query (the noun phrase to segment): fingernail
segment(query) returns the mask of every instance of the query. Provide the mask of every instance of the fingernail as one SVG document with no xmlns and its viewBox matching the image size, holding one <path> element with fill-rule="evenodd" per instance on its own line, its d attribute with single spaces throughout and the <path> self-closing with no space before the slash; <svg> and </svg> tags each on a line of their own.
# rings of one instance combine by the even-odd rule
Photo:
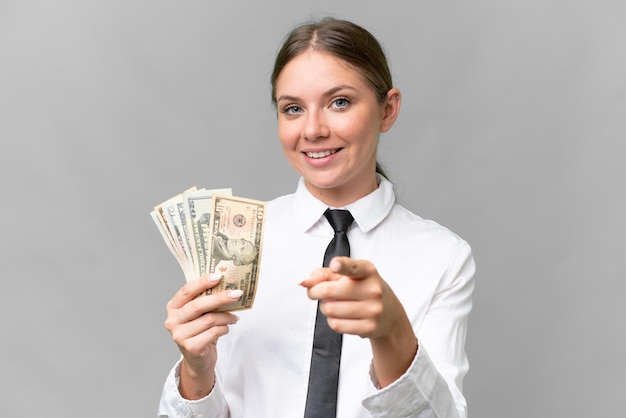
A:
<svg viewBox="0 0 626 418">
<path fill-rule="evenodd" d="M 239 299 L 243 294 L 243 290 L 239 289 L 235 290 L 232 290 L 228 292 L 228 297 L 232 299 Z"/>
<path fill-rule="evenodd" d="M 234 314 L 231 315 L 234 317 L 234 318 L 236 322 L 238 322 L 240 318 L 238 315 Z"/>
<path fill-rule="evenodd" d="M 221 273 L 220 273 L 215 272 L 208 275 L 208 280 L 211 282 L 216 282 L 220 281 L 222 277 Z"/>
</svg>

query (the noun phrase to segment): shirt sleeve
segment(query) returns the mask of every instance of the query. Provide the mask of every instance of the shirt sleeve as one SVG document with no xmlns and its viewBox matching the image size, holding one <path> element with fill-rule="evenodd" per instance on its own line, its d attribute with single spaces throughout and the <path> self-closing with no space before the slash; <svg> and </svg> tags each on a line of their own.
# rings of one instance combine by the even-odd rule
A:
<svg viewBox="0 0 626 418">
<path fill-rule="evenodd" d="M 468 317 L 471 310 L 475 267 L 471 249 L 464 242 L 441 279 L 423 322 L 416 331 L 419 346 L 416 356 L 406 373 L 390 385 L 370 395 L 363 400 L 363 404 L 375 418 L 401 417 L 426 418 L 467 418 L 466 402 L 462 392 L 462 382 L 468 370 L 468 362 L 464 347 L 466 338 Z M 374 377 L 373 384 L 378 385 Z"/>
<path fill-rule="evenodd" d="M 158 414 L 159 418 L 221 418 L 229 418 L 228 408 L 222 393 L 221 384 L 217 378 L 213 389 L 207 396 L 199 400 L 187 400 L 182 397 L 178 389 L 180 378 L 180 368 L 181 360 L 171 370 L 165 382 L 159 405 Z"/>
</svg>

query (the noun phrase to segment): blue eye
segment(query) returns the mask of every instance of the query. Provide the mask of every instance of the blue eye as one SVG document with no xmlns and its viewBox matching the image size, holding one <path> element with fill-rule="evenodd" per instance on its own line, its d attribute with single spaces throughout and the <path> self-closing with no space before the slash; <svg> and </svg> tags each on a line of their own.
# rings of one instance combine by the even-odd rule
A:
<svg viewBox="0 0 626 418">
<path fill-rule="evenodd" d="M 341 97 L 334 99 L 333 102 L 332 101 L 334 107 L 341 109 L 345 108 L 350 104 L 350 100 L 345 97 Z"/>
<path fill-rule="evenodd" d="M 283 106 L 282 112 L 288 114 L 297 114 L 302 112 L 302 108 L 300 106 L 291 104 L 293 105 L 288 105 L 284 107 Z"/>
</svg>

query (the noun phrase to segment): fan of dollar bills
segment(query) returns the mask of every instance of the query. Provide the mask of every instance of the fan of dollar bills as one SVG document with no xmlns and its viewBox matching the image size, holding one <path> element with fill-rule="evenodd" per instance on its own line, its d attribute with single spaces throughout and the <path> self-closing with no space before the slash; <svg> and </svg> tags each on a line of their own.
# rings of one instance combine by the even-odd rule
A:
<svg viewBox="0 0 626 418">
<path fill-rule="evenodd" d="M 228 289 L 242 289 L 243 295 L 239 300 L 218 309 L 224 311 L 248 309 L 252 307 L 256 292 L 264 226 L 265 202 L 232 196 L 232 189 L 199 189 L 193 187 L 154 207 L 151 215 L 162 237 L 182 269 L 187 281 L 209 273 L 220 272 L 223 278 L 216 287 L 208 290 L 206 294 Z"/>
</svg>

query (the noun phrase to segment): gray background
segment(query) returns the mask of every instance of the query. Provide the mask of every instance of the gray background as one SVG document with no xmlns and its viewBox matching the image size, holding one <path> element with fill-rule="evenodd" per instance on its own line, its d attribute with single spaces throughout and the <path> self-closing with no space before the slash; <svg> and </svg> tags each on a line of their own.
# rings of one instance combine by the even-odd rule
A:
<svg viewBox="0 0 626 418">
<path fill-rule="evenodd" d="M 163 326 L 166 302 L 185 280 L 149 217 L 151 207 L 190 186 L 232 187 L 238 195 L 267 200 L 294 190 L 297 178 L 283 158 L 277 138 L 268 80 L 274 55 L 283 36 L 295 24 L 312 16 L 329 14 L 351 19 L 369 28 L 384 44 L 404 100 L 399 121 L 381 141 L 380 158 L 396 184 L 400 202 L 415 212 L 448 226 L 472 243 L 479 269 L 468 344 L 471 368 L 465 384 L 471 417 L 575 417 L 626 416 L 624 304 L 626 267 L 624 250 L 626 101 L 626 2 L 614 0 L 442 1 L 326 1 L 310 2 L 113 0 L 0 1 L 1 275 L 0 417 L 154 417 L 162 384 L 178 353 Z"/>
</svg>

